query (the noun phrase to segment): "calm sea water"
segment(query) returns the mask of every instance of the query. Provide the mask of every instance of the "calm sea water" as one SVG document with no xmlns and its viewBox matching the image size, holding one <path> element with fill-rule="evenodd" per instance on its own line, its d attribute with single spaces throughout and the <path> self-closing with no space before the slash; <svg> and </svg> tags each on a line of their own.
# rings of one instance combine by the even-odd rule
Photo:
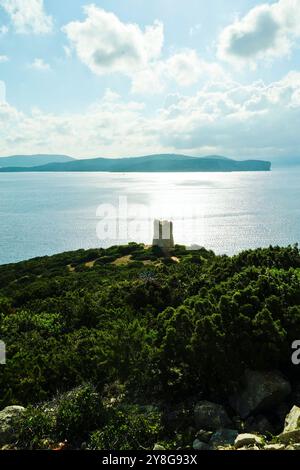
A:
<svg viewBox="0 0 300 470">
<path fill-rule="evenodd" d="M 245 249 L 273 244 L 285 245 L 300 241 L 300 168 L 287 170 L 275 170 L 269 173 L 191 173 L 177 174 L 171 173 L 155 174 L 53 173 L 0 174 L 0 264 L 12 262 L 74 249 L 106 246 L 133 241 L 151 242 L 153 218 L 165 218 L 174 220 L 175 242 L 188 245 L 197 244 L 221 253 L 233 254 Z"/>
</svg>

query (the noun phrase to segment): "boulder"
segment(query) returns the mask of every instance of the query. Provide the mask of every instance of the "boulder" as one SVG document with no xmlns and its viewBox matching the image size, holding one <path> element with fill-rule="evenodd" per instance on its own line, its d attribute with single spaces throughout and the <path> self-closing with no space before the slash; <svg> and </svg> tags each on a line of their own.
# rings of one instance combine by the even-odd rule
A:
<svg viewBox="0 0 300 470">
<path fill-rule="evenodd" d="M 284 430 L 287 431 L 293 431 L 300 428 L 300 407 L 296 406 L 293 406 L 293 407 L 286 417 L 285 421 Z"/>
<path fill-rule="evenodd" d="M 192 446 L 194 450 L 210 450 L 210 446 L 206 443 L 202 442 L 198 439 L 195 439 Z"/>
<path fill-rule="evenodd" d="M 285 449 L 285 445 L 283 444 L 278 443 L 276 444 L 269 444 L 264 446 L 264 450 L 271 451 L 281 451 Z"/>
<path fill-rule="evenodd" d="M 220 429 L 213 434 L 209 442 L 210 446 L 215 449 L 219 447 L 233 446 L 238 435 L 239 434 L 237 430 L 227 429 Z"/>
<path fill-rule="evenodd" d="M 206 401 L 202 401 L 195 405 L 194 414 L 195 423 L 198 428 L 213 431 L 215 431 L 221 428 L 230 428 L 231 422 L 224 407 L 221 405 Z"/>
<path fill-rule="evenodd" d="M 298 443 L 293 443 L 295 444 L 291 444 L 286 447 L 285 446 L 285 450 L 299 451 L 300 449 L 300 444 Z"/>
<path fill-rule="evenodd" d="M 265 411 L 273 408 L 282 402 L 291 392 L 291 384 L 277 371 L 271 371 L 267 372 L 247 370 L 245 373 L 243 390 L 236 394 L 230 398 L 230 403 L 234 410 L 244 419 L 250 415 L 261 411 Z"/>
<path fill-rule="evenodd" d="M 237 449 L 239 451 L 259 451 L 262 449 L 257 446 L 258 445 L 255 445 L 251 446 L 244 446 Z"/>
<path fill-rule="evenodd" d="M 278 437 L 279 442 L 286 444 L 296 443 L 300 443 L 300 429 L 297 429 L 299 430 L 285 432 L 284 430 Z"/>
<path fill-rule="evenodd" d="M 196 435 L 195 437 L 201 441 L 201 442 L 208 443 L 210 440 L 213 434 L 213 431 L 199 430 Z"/>
<path fill-rule="evenodd" d="M 246 433 L 237 436 L 235 440 L 234 445 L 236 449 L 242 448 L 248 446 L 255 447 L 253 446 L 259 447 L 263 445 L 263 440 L 261 437 L 254 434 Z"/>
<path fill-rule="evenodd" d="M 278 437 L 279 441 L 286 444 L 300 442 L 300 409 L 298 406 L 294 406 L 286 417 L 285 422 L 284 429 L 282 433 Z"/>
<path fill-rule="evenodd" d="M 4 445 L 1 449 L 1 451 L 10 451 L 15 450 L 13 446 L 11 445 Z"/>
<path fill-rule="evenodd" d="M 155 444 L 153 450 L 156 451 L 161 451 L 165 450 L 165 446 L 164 448 L 163 446 L 159 444 Z"/>
<path fill-rule="evenodd" d="M 25 410 L 25 408 L 21 406 L 10 406 L 0 411 L 0 445 L 2 446 L 13 443 L 16 437 L 15 434 L 15 427 L 18 420 Z"/>
</svg>

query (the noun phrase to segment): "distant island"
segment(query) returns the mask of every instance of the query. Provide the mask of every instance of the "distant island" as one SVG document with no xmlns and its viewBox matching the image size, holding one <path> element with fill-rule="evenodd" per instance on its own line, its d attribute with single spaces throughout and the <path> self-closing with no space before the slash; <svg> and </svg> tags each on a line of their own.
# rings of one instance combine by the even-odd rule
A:
<svg viewBox="0 0 300 470">
<path fill-rule="evenodd" d="M 184 155 L 170 154 L 159 154 L 139 157 L 111 158 L 75 159 L 65 156 L 48 155 L 26 156 L 17 156 L 0 158 L 0 172 L 229 172 L 252 171 L 271 171 L 271 162 L 259 160 L 244 160 L 240 161 L 216 155 L 212 155 L 204 157 L 193 157 Z"/>
<path fill-rule="evenodd" d="M 43 154 L 39 155 L 17 155 L 5 157 L 0 157 L 0 168 L 7 167 L 31 167 L 49 164 L 50 163 L 64 163 L 69 162 L 74 160 L 73 158 L 68 156 L 62 155 L 46 155 Z"/>
</svg>

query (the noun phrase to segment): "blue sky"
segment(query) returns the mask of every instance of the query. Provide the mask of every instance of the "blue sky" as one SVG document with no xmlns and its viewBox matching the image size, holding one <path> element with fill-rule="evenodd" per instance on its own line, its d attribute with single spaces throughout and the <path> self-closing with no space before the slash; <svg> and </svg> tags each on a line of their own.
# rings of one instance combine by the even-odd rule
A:
<svg viewBox="0 0 300 470">
<path fill-rule="evenodd" d="M 81 157 L 138 155 L 159 152 L 172 152 L 199 155 L 218 153 L 236 157 L 258 157 L 297 156 L 300 142 L 298 127 L 300 120 L 300 81 L 299 58 L 300 32 L 300 0 L 280 0 L 269 2 L 253 0 L 144 0 L 112 0 L 91 2 L 80 0 L 0 0 L 0 155 L 36 153 L 62 153 Z"/>
</svg>

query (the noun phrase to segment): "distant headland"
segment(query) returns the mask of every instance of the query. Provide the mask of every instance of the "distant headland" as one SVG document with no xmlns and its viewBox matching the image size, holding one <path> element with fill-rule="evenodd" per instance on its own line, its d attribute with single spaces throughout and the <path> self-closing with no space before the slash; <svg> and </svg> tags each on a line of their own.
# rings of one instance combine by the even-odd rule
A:
<svg viewBox="0 0 300 470">
<path fill-rule="evenodd" d="M 59 155 L 46 155 L 16 156 L 0 158 L 0 172 L 123 172 L 212 172 L 230 172 L 253 171 L 271 171 L 271 162 L 259 160 L 236 160 L 221 156 L 216 155 L 212 155 L 204 157 L 195 157 L 183 155 L 171 154 L 158 154 L 138 157 L 112 158 L 74 159 L 70 157 Z"/>
</svg>

